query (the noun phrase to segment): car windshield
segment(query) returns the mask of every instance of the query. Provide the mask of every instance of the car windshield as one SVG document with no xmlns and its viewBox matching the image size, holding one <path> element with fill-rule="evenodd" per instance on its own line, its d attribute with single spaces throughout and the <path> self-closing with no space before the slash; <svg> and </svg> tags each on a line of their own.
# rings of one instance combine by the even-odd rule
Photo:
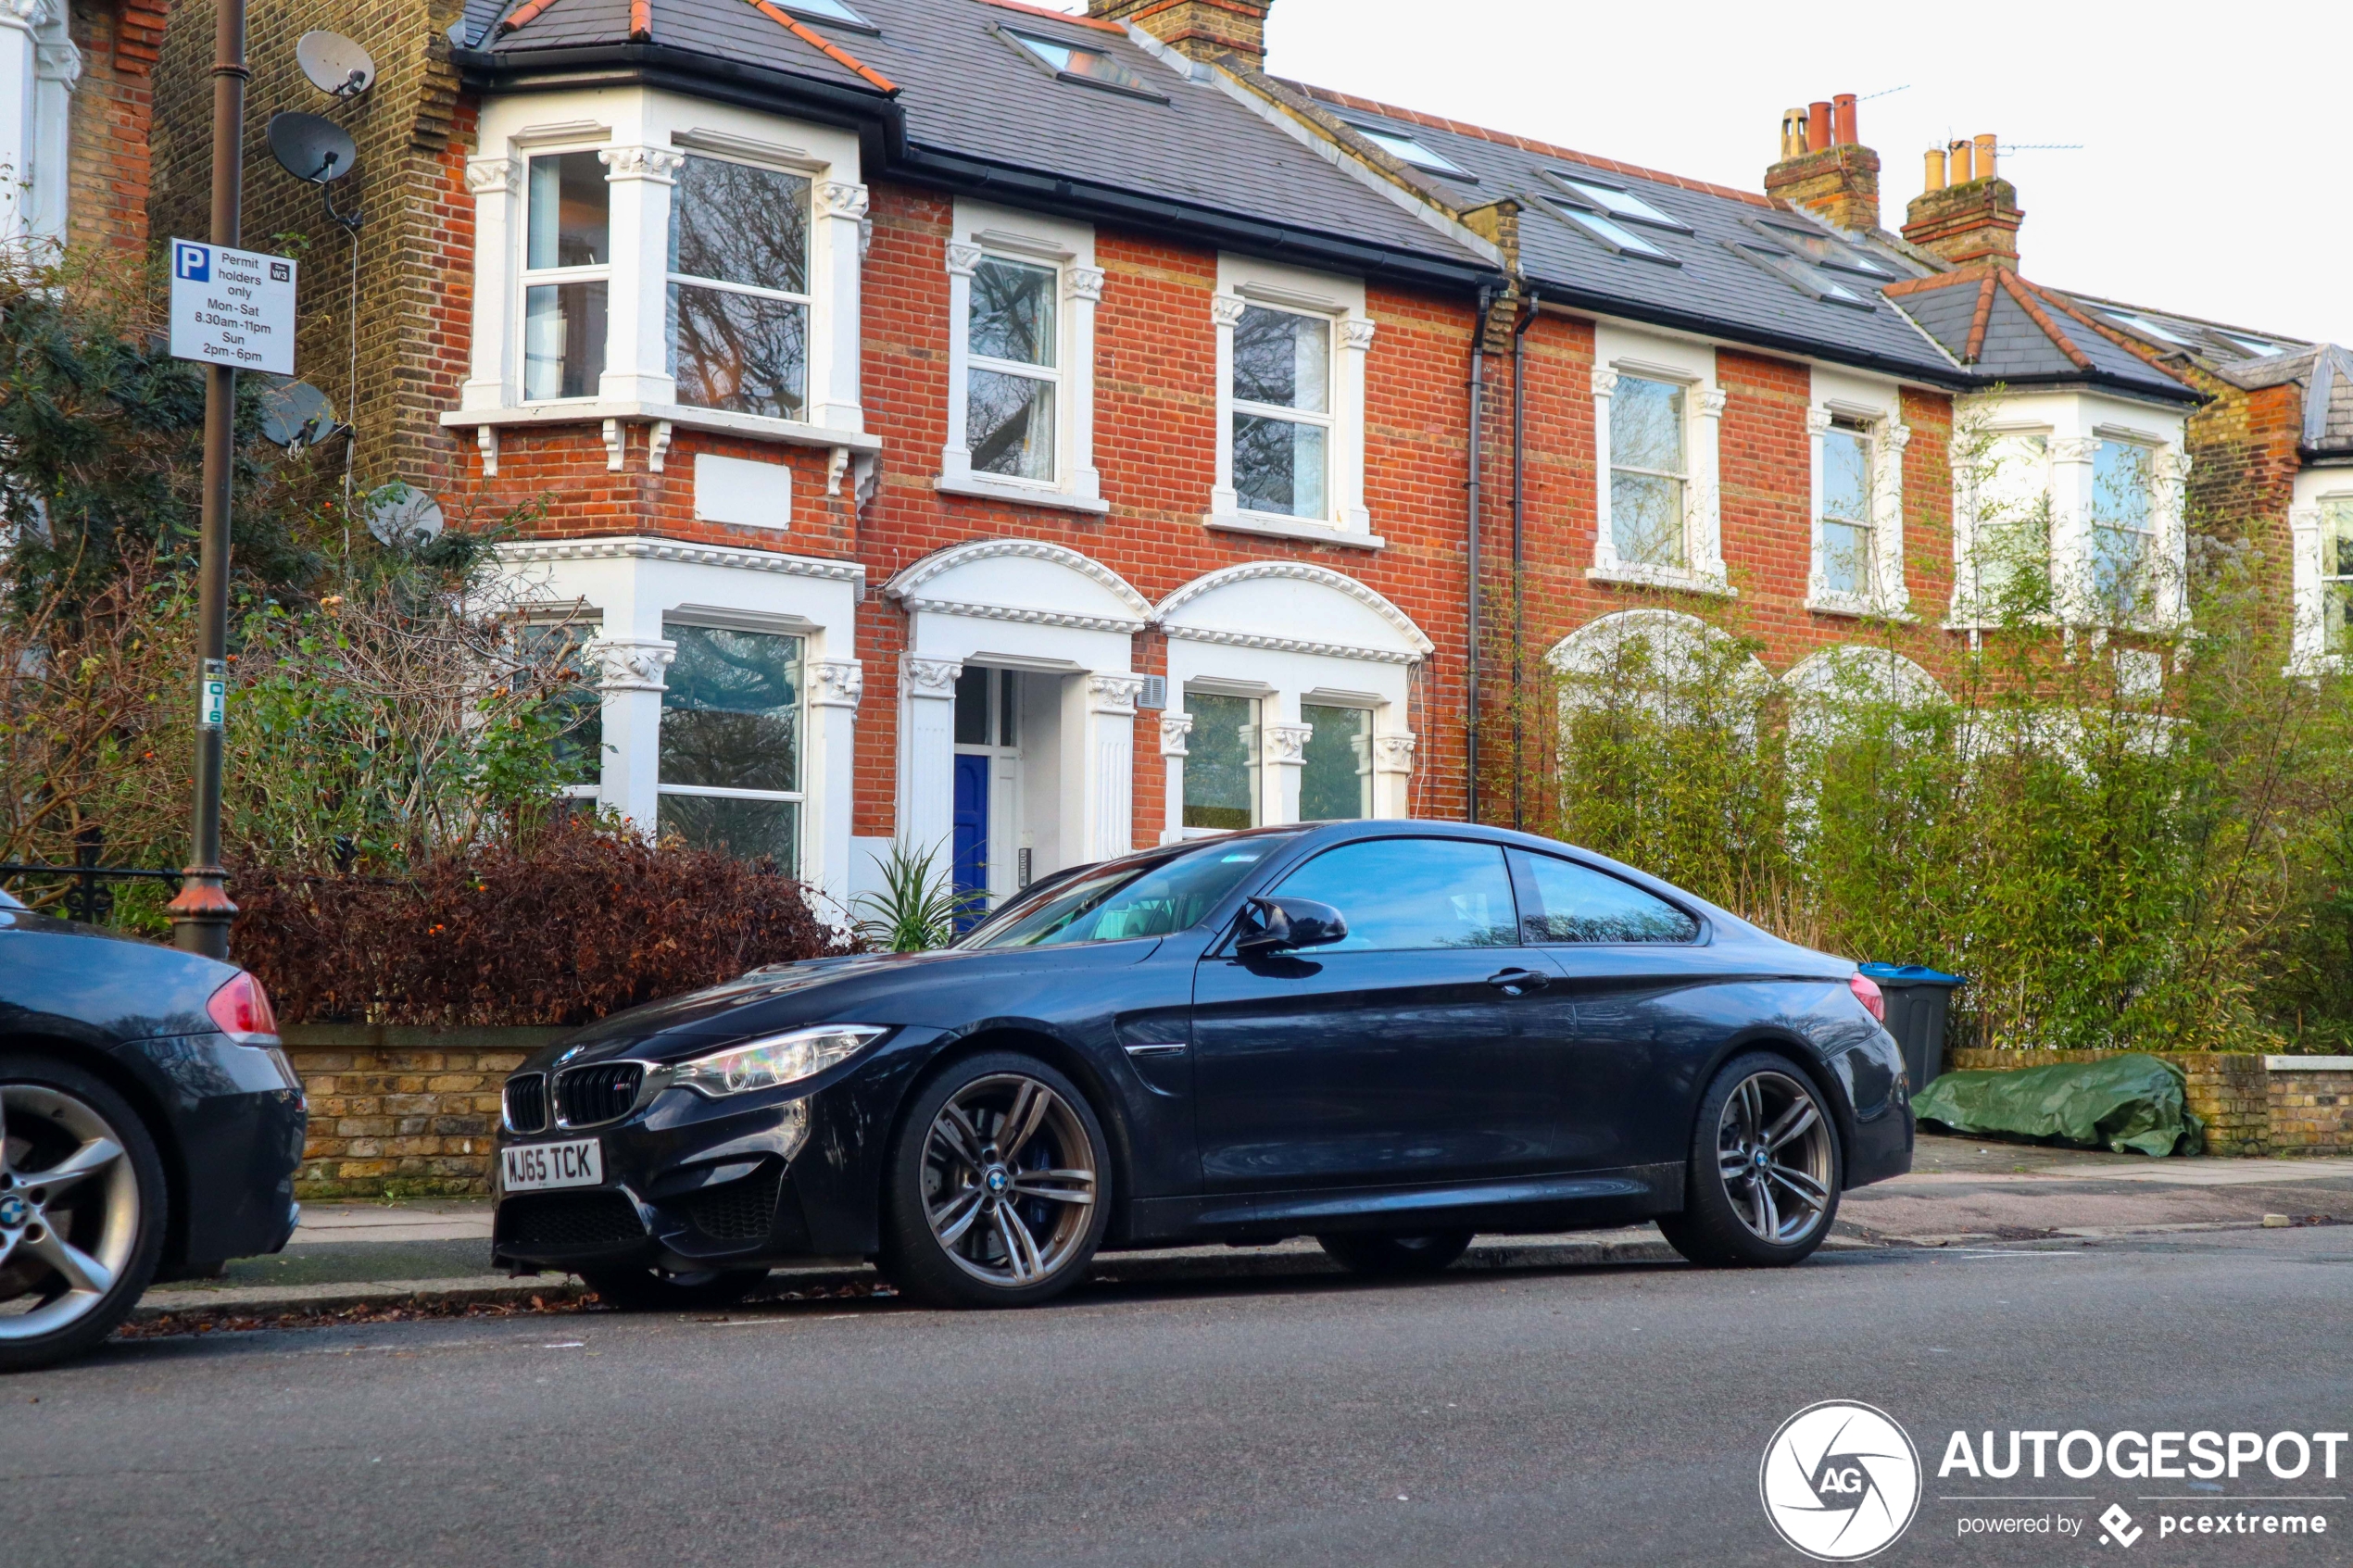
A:
<svg viewBox="0 0 2353 1568">
<path fill-rule="evenodd" d="M 1071 879 L 1003 922 L 978 928 L 962 946 L 971 949 L 1088 943 L 1167 935 L 1197 924 L 1240 880 L 1279 849 L 1290 835 L 1278 834 L 1212 843 L 1176 857 L 1142 862 L 1115 862 Z"/>
</svg>

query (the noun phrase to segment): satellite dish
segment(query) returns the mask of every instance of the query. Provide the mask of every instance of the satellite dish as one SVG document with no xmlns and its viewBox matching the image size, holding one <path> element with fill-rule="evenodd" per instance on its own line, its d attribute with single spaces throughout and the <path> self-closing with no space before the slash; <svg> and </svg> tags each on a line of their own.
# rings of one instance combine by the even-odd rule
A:
<svg viewBox="0 0 2353 1568">
<path fill-rule="evenodd" d="M 268 440 L 292 452 L 321 444 L 338 430 L 328 397 L 310 383 L 271 377 L 261 396 L 261 432 Z"/>
<path fill-rule="evenodd" d="M 375 491 L 369 497 L 369 529 L 371 534 L 387 546 L 412 546 L 426 543 L 441 533 L 445 522 L 442 509 L 427 494 L 396 481 Z"/>
<path fill-rule="evenodd" d="M 297 42 L 296 53 L 300 69 L 312 85 L 339 99 L 354 97 L 366 92 L 373 83 L 377 70 L 368 52 L 354 40 L 331 31 L 315 31 L 305 33 Z"/>
<path fill-rule="evenodd" d="M 339 126 L 322 117 L 300 112 L 283 112 L 271 118 L 266 135 L 274 157 L 287 171 L 301 181 L 323 184 L 349 174 L 356 161 L 356 149 L 351 136 Z"/>
</svg>

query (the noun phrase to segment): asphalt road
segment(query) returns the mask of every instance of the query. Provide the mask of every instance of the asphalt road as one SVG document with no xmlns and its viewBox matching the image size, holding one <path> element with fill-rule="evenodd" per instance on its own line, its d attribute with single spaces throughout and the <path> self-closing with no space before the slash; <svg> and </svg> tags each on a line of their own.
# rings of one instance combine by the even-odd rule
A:
<svg viewBox="0 0 2353 1568">
<path fill-rule="evenodd" d="M 2353 1559 L 2353 1482 L 2248 1476 L 2193 1503 L 2146 1504 L 2161 1483 L 1940 1484 L 1934 1470 L 1954 1428 L 2346 1430 L 2353 1425 L 2353 1227 L 2319 1226 L 2084 1244 L 1836 1252 L 1772 1276 L 1642 1266 L 1454 1276 L 1402 1286 L 1321 1279 L 1088 1287 L 1051 1310 L 994 1315 L 925 1313 L 877 1300 L 748 1310 L 721 1320 L 585 1314 L 120 1341 L 83 1364 L 0 1382 L 0 1568 L 74 1564 L 861 1564 L 864 1563 L 1799 1564 L 1769 1532 L 1756 1496 L 1761 1451 L 1786 1416 L 1826 1398 L 1866 1399 L 1904 1424 L 1928 1468 L 1918 1518 L 1883 1563 L 2344 1562 Z M 2080 1536 L 1959 1539 L 1963 1513 L 2095 1516 L 2115 1500 L 2150 1527 L 2128 1552 Z M 2159 1538 L 2158 1509 L 2325 1514 L 2326 1537 Z M 1958 1491 L 2079 1493 L 2084 1503 L 1954 1503 Z M 2246 1503 L 2264 1493 L 2324 1494 L 2327 1502 Z"/>
</svg>

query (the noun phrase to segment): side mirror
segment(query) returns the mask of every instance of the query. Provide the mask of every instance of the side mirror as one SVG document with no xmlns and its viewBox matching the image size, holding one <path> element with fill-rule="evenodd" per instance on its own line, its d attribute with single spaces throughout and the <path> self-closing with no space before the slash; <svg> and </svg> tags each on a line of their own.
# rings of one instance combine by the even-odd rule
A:
<svg viewBox="0 0 2353 1568">
<path fill-rule="evenodd" d="M 1343 940 L 1348 934 L 1347 923 L 1338 909 L 1304 898 L 1252 897 L 1245 907 L 1244 918 L 1257 923 L 1244 931 L 1236 943 L 1237 955 L 1246 959 L 1268 956 L 1278 952 L 1330 944 Z"/>
</svg>

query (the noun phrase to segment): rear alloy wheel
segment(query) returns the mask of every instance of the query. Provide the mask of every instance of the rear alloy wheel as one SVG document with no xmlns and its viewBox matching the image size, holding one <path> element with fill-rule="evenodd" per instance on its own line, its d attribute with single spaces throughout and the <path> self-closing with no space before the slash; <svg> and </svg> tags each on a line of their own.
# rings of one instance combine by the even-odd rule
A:
<svg viewBox="0 0 2353 1568">
<path fill-rule="evenodd" d="M 1034 1058 L 993 1053 L 954 1064 L 917 1093 L 889 1161 L 882 1265 L 896 1286 L 916 1298 L 945 1307 L 1031 1305 L 1058 1294 L 1082 1276 L 1104 1233 L 1108 1189 L 1103 1134 L 1083 1094 L 1063 1075 Z"/>
<path fill-rule="evenodd" d="M 1802 1071 L 1785 1059 L 1760 1053 L 1737 1059 L 1719 1073 L 1702 1103 L 1693 1139 L 1684 1211 L 1657 1222 L 1671 1244 L 1688 1260 L 1705 1266 L 1784 1266 L 1809 1257 L 1829 1235 L 1836 1214 L 1843 1173 L 1841 1150 L 1824 1098 Z"/>
<path fill-rule="evenodd" d="M 673 1274 L 650 1268 L 582 1271 L 582 1277 L 603 1303 L 632 1311 L 687 1311 L 723 1309 L 741 1301 L 768 1278 L 768 1269 L 711 1270 Z"/>
<path fill-rule="evenodd" d="M 157 1271 L 167 1204 L 163 1173 L 152 1139 L 135 1111 L 106 1084 L 74 1068 L 44 1058 L 0 1057 L 0 1372 L 35 1369 L 80 1353 L 107 1337 L 135 1304 Z"/>
<path fill-rule="evenodd" d="M 1420 1235 L 1403 1236 L 1358 1233 L 1318 1236 L 1315 1239 L 1324 1251 L 1350 1272 L 1366 1276 L 1397 1278 L 1436 1274 L 1450 1267 L 1469 1247 L 1474 1234 L 1466 1229 Z"/>
</svg>

